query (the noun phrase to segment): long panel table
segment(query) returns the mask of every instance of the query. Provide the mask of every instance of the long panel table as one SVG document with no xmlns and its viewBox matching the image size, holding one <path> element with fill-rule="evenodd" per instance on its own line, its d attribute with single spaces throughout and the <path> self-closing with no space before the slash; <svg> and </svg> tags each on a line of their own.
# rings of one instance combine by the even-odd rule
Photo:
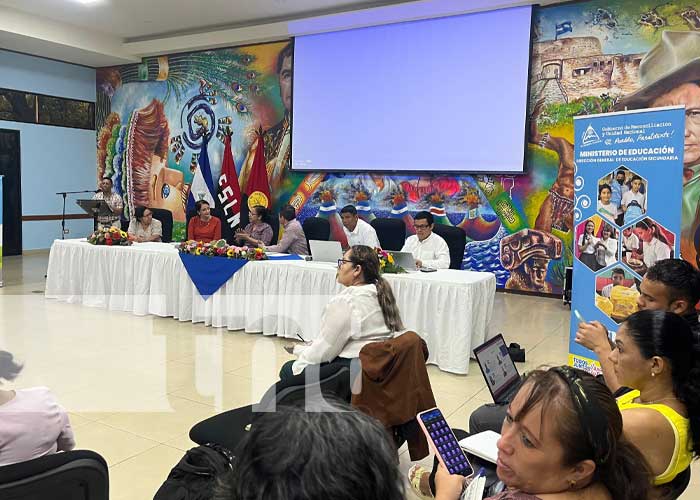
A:
<svg viewBox="0 0 700 500">
<path fill-rule="evenodd" d="M 82 240 L 56 240 L 51 248 L 45 294 L 46 298 L 141 315 L 154 315 L 231 329 L 294 338 L 299 334 L 308 341 L 318 337 L 323 306 L 343 288 L 335 282 L 336 267 L 330 264 L 301 261 L 260 261 L 248 263 L 206 301 L 201 297 L 189 277 L 174 245 L 162 243 L 143 243 L 125 247 L 93 246 Z M 429 362 L 448 372 L 467 374 L 471 349 L 487 340 L 496 284 L 494 274 L 453 270 L 440 270 L 433 273 L 413 273 L 385 276 L 392 286 L 406 328 L 416 331 L 427 343 L 430 353 Z"/>
</svg>

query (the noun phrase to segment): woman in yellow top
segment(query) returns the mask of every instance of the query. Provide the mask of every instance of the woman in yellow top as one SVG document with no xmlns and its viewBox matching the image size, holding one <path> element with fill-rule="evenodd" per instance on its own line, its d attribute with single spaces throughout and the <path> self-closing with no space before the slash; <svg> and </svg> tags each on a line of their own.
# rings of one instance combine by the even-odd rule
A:
<svg viewBox="0 0 700 500">
<path fill-rule="evenodd" d="M 653 310 L 644 310 L 633 314 L 622 324 L 615 338 L 615 348 L 609 356 L 619 381 L 623 386 L 630 387 L 632 391 L 618 398 L 618 406 L 622 412 L 624 433 L 631 442 L 637 446 L 647 461 L 654 476 L 654 485 L 659 486 L 670 482 L 690 465 L 691 460 L 700 454 L 700 346 L 696 344 L 688 323 L 679 316 L 670 312 Z"/>
</svg>

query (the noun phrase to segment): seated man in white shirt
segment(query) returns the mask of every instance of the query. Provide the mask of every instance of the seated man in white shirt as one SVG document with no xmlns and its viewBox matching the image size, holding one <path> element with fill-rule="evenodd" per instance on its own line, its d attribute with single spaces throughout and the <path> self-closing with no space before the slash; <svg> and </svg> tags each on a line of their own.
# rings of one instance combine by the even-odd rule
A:
<svg viewBox="0 0 700 500">
<path fill-rule="evenodd" d="M 449 247 L 443 238 L 432 232 L 434 225 L 433 215 L 426 211 L 420 211 L 414 218 L 414 226 L 417 234 L 408 237 L 401 251 L 404 252 L 411 252 L 416 261 L 416 267 L 421 268 L 448 269 L 450 266 L 450 258 Z"/>
<path fill-rule="evenodd" d="M 359 219 L 356 208 L 351 205 L 347 205 L 341 209 L 340 214 L 345 233 L 348 243 L 348 247 L 359 245 L 364 245 L 373 248 L 381 248 L 375 229 L 369 224 L 363 220 Z"/>
</svg>

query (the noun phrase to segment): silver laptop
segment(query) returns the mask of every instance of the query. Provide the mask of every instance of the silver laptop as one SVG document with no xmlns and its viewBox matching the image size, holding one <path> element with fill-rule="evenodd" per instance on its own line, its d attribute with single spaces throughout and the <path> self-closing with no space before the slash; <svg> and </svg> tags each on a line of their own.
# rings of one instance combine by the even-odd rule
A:
<svg viewBox="0 0 700 500">
<path fill-rule="evenodd" d="M 332 263 L 333 265 L 337 265 L 338 260 L 343 258 L 342 248 L 340 242 L 336 241 L 308 240 L 313 262 L 323 262 Z"/>
<path fill-rule="evenodd" d="M 415 259 L 412 253 L 408 252 L 394 251 L 389 252 L 393 257 L 396 265 L 400 266 L 409 272 L 417 271 L 415 263 Z"/>
<path fill-rule="evenodd" d="M 509 404 L 519 389 L 522 382 L 521 377 L 510 355 L 504 340 L 502 334 L 498 334 L 493 338 L 474 349 L 474 354 L 484 377 L 486 381 L 487 385 L 495 403 L 500 404 Z"/>
</svg>

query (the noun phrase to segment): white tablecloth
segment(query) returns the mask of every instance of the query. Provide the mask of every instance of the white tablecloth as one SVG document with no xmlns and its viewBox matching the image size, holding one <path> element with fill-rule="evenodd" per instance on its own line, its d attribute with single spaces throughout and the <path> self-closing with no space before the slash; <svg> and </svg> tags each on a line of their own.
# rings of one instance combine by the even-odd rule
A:
<svg viewBox="0 0 700 500">
<path fill-rule="evenodd" d="M 206 301 L 202 298 L 191 281 L 173 245 L 161 243 L 144 243 L 126 247 L 93 246 L 82 240 L 56 240 L 51 248 L 46 288 L 46 298 L 144 315 L 150 314 L 225 328 L 295 338 L 298 332 L 306 341 L 318 337 L 322 311 L 328 300 L 343 288 L 335 280 L 336 267 L 331 264 L 300 261 L 261 261 L 247 264 Z M 443 370 L 461 374 L 468 372 L 470 354 L 473 348 L 487 340 L 488 325 L 491 320 L 496 283 L 491 273 L 450 270 L 440 270 L 433 273 L 415 273 L 385 276 L 391 284 L 406 328 L 414 330 L 424 338 L 430 351 L 429 363 L 436 364 Z"/>
</svg>

